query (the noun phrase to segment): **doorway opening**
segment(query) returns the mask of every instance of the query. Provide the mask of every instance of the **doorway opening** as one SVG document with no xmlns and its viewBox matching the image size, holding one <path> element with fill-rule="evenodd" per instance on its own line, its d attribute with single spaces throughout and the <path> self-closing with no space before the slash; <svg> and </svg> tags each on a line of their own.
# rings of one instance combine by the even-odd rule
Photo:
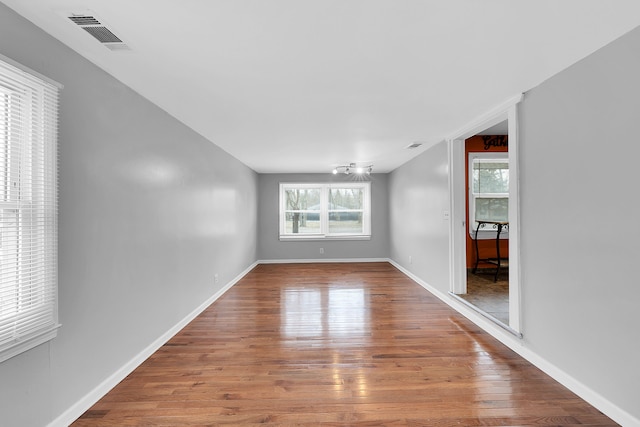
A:
<svg viewBox="0 0 640 427">
<path fill-rule="evenodd" d="M 466 234 L 466 260 L 467 282 L 466 293 L 459 294 L 460 297 L 503 324 L 509 325 L 509 252 L 508 248 L 509 230 L 508 200 L 509 194 L 508 135 L 507 123 L 503 122 L 479 134 L 465 140 L 465 181 L 467 185 L 465 220 L 467 225 Z"/>
<path fill-rule="evenodd" d="M 449 139 L 450 190 L 451 200 L 451 239 L 450 244 L 451 278 L 450 294 L 457 299 L 509 331 L 520 336 L 519 248 L 518 235 L 518 163 L 516 107 L 521 95 Z"/>
</svg>

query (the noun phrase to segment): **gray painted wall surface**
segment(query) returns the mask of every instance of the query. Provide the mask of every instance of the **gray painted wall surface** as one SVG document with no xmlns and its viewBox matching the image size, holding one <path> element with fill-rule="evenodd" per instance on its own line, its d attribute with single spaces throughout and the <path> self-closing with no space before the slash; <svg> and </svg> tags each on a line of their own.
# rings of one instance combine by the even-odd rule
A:
<svg viewBox="0 0 640 427">
<path fill-rule="evenodd" d="M 449 289 L 449 221 L 444 218 L 444 212 L 449 210 L 448 165 L 448 156 L 446 143 L 441 142 L 391 173 L 389 182 L 390 208 L 391 259 L 432 286 L 446 293 Z"/>
<path fill-rule="evenodd" d="M 640 113 L 640 27 L 537 87 L 525 96 L 521 111 L 521 228 L 523 327 L 526 345 L 548 360 L 639 419 L 640 349 L 640 290 L 637 264 L 640 260 L 640 212 L 638 166 L 640 159 L 640 142 L 637 137 Z"/>
<path fill-rule="evenodd" d="M 256 260 L 257 174 L 146 100 L 0 4 L 0 53 L 63 84 L 60 124 L 59 310 L 62 326 L 56 339 L 0 364 L 0 424 L 8 426 L 42 426 L 52 421 L 210 297 Z M 219 284 L 212 281 L 215 273 L 219 274 Z"/>
<path fill-rule="evenodd" d="M 317 241 L 295 242 L 279 240 L 279 182 L 352 182 L 355 176 L 333 175 L 329 172 L 325 174 L 259 174 L 259 189 L 258 206 L 260 214 L 258 221 L 258 260 L 279 260 L 361 258 L 389 258 L 389 235 L 387 174 L 371 174 L 372 232 L 371 240 L 365 241 Z M 319 253 L 319 248 L 324 248 L 324 255 Z"/>
<path fill-rule="evenodd" d="M 640 110 L 640 29 L 637 29 L 555 76 L 526 94 L 520 108 L 520 161 L 522 316 L 523 345 L 639 420 L 640 410 L 637 387 L 640 382 L 638 328 L 640 324 L 640 289 L 637 269 L 640 258 L 640 208 L 637 173 L 640 156 L 637 127 Z M 447 208 L 446 147 L 443 142 L 394 171 L 389 181 L 391 258 L 443 293 L 449 290 L 448 263 L 448 229 L 440 211 Z M 407 261 L 412 254 L 413 264 Z"/>
</svg>

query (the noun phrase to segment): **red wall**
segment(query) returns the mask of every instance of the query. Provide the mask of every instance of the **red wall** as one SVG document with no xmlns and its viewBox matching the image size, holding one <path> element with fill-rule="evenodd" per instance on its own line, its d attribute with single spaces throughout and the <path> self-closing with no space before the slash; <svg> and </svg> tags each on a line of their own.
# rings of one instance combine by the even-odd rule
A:
<svg viewBox="0 0 640 427">
<path fill-rule="evenodd" d="M 476 152 L 507 152 L 509 147 L 503 146 L 486 146 L 482 136 L 478 135 L 470 138 L 465 141 L 465 176 L 468 189 L 469 175 L 468 177 L 469 168 L 468 161 L 469 157 L 469 153 Z M 474 242 L 468 229 L 469 219 L 469 199 L 467 190 L 466 199 L 466 222 L 467 226 L 466 243 L 467 268 L 473 268 L 475 264 L 475 249 Z M 479 250 L 481 258 L 494 257 L 496 252 L 495 240 L 482 240 L 478 241 Z M 501 257 L 508 258 L 508 239 L 501 239 L 500 244 L 500 249 Z M 495 268 L 495 266 L 486 264 L 484 265 L 480 264 L 478 268 L 487 267 Z M 505 140 L 508 138 L 504 136 Z"/>
</svg>

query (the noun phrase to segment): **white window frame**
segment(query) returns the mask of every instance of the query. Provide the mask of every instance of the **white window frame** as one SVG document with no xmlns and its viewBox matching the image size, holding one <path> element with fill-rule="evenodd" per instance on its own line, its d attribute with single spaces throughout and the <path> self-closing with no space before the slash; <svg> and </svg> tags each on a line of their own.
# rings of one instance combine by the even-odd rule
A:
<svg viewBox="0 0 640 427">
<path fill-rule="evenodd" d="M 280 183 L 279 188 L 279 237 L 281 241 L 341 240 L 369 240 L 371 237 L 371 187 L 370 182 L 360 182 L 358 183 Z M 291 188 L 316 188 L 320 190 L 320 229 L 318 233 L 311 234 L 309 233 L 300 234 L 286 233 L 286 202 L 285 189 Z M 329 233 L 329 194 L 330 190 L 337 188 L 354 188 L 363 190 L 363 206 L 362 210 L 352 210 L 356 212 L 362 211 L 363 233 Z"/>
<path fill-rule="evenodd" d="M 472 239 L 484 240 L 489 239 L 495 239 L 497 230 L 488 228 L 480 228 L 476 235 L 477 223 L 475 219 L 475 200 L 482 197 L 499 198 L 509 198 L 509 192 L 503 193 L 485 193 L 475 194 L 473 187 L 473 164 L 475 159 L 479 159 L 486 162 L 493 160 L 500 162 L 508 163 L 508 152 L 470 152 L 468 158 L 468 183 L 469 217 L 468 223 L 469 233 Z M 500 234 L 500 239 L 508 239 L 509 235 L 508 228 Z"/>
<path fill-rule="evenodd" d="M 0 102 L 5 102 L 0 111 L 0 160 L 0 363 L 55 337 L 58 327 L 57 238 L 57 163 L 58 97 L 60 85 L 0 55 Z"/>
</svg>

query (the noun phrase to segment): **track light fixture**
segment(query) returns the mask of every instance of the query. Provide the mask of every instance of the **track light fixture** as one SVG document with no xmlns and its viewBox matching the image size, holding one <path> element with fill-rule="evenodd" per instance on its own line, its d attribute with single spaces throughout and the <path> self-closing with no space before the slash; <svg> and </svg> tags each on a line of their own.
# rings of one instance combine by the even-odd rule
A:
<svg viewBox="0 0 640 427">
<path fill-rule="evenodd" d="M 343 173 L 347 175 L 353 174 L 353 173 L 361 175 L 365 174 L 370 175 L 371 174 L 373 165 L 357 166 L 356 163 L 351 163 L 348 165 L 343 165 L 335 167 L 332 172 L 334 174 Z"/>
</svg>

